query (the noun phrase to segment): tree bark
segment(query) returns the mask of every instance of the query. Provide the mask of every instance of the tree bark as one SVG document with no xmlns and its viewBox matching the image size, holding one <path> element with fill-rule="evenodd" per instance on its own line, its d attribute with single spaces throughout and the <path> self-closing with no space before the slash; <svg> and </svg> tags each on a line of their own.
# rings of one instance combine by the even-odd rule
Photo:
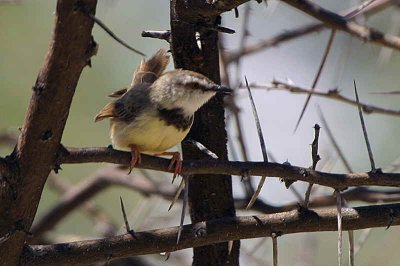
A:
<svg viewBox="0 0 400 266">
<path fill-rule="evenodd" d="M 220 83 L 219 68 L 218 33 L 210 30 L 204 25 L 217 25 L 219 16 L 204 17 L 199 15 L 198 11 L 206 9 L 206 1 L 197 0 L 193 1 L 177 0 L 171 0 L 171 48 L 176 68 L 183 68 L 201 73 L 208 77 L 216 83 Z M 197 175 L 189 178 L 189 199 L 191 220 L 195 223 L 225 217 L 235 217 L 234 203 L 232 195 L 232 188 L 231 177 L 227 175 L 214 176 L 208 175 Z M 225 128 L 225 122 L 223 102 L 223 96 L 216 96 L 196 113 L 194 123 L 188 137 L 200 142 L 217 154 L 221 160 L 227 160 L 227 134 Z M 223 243 L 194 248 L 193 265 L 239 265 L 239 241 L 234 241 L 232 249 L 228 248 L 228 243 Z M 184 159 L 207 159 L 197 150 L 187 145 L 182 145 Z M 200 35 L 201 48 L 199 48 L 196 38 L 196 32 Z"/>
<path fill-rule="evenodd" d="M 93 21 L 78 9 L 84 6 L 87 11 L 94 14 L 97 0 L 85 0 L 79 1 L 79 7 L 77 1 L 59 0 L 56 8 L 55 25 L 49 51 L 33 88 L 33 93 L 17 145 L 11 156 L 7 157 L 7 161 L 12 171 L 7 175 L 3 175 L 0 179 L 0 252 L 0 265 L 9 266 L 18 264 L 20 255 L 25 241 L 33 221 L 47 176 L 55 166 L 56 157 L 76 86 L 82 70 L 88 63 L 96 48 L 95 44 L 91 36 Z"/>
</svg>

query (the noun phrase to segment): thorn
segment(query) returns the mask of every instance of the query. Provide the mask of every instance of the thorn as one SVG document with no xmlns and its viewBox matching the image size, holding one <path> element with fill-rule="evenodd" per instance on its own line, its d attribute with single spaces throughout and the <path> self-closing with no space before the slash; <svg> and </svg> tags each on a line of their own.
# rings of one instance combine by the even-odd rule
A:
<svg viewBox="0 0 400 266">
<path fill-rule="evenodd" d="M 301 112 L 301 113 L 298 119 L 293 134 L 297 131 L 299 125 L 303 117 L 310 100 L 312 95 L 312 92 L 314 92 L 316 86 L 322 73 L 324 67 L 328 56 L 332 46 L 334 38 L 336 34 L 336 30 L 331 30 L 331 33 L 329 39 L 319 66 L 319 68 L 315 77 L 311 88 L 311 92 L 309 93 Z"/>
<path fill-rule="evenodd" d="M 370 160 L 371 168 L 371 172 L 375 172 L 376 171 L 375 164 L 371 147 L 368 137 L 367 131 L 363 116 L 358 94 L 355 80 L 353 80 L 356 99 L 359 113 L 360 119 L 361 124 L 363 133 L 367 148 L 368 154 Z"/>
<path fill-rule="evenodd" d="M 135 235 L 135 234 L 134 230 L 131 229 L 128 221 L 126 213 L 123 202 L 121 195 L 120 197 L 120 204 L 122 212 L 125 225 L 127 232 L 127 233 L 131 234 L 132 237 L 136 239 L 137 239 Z"/>
<path fill-rule="evenodd" d="M 258 135 L 259 139 L 264 162 L 268 163 L 268 158 L 267 151 L 262 131 L 261 126 L 257 112 L 257 111 L 248 82 L 247 78 L 245 75 L 245 80 L 247 91 L 248 89 L 249 98 L 251 103 L 253 114 L 255 121 Z M 261 191 L 266 179 L 266 176 L 262 176 L 256 190 L 246 208 L 246 209 L 250 209 L 256 200 Z"/>
</svg>

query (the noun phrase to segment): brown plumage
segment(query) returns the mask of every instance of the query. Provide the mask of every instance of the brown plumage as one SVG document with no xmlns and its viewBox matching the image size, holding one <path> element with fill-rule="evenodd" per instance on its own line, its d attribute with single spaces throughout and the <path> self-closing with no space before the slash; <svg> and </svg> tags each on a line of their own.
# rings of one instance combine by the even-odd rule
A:
<svg viewBox="0 0 400 266">
<path fill-rule="evenodd" d="M 160 49 L 150 60 L 142 60 L 135 72 L 130 87 L 115 92 L 109 96 L 117 99 L 104 107 L 95 118 L 96 122 L 110 117 L 111 133 L 111 138 L 114 148 L 122 150 L 129 150 L 132 154 L 131 169 L 140 159 L 140 153 L 144 153 L 156 155 L 173 155 L 170 168 L 176 163 L 174 176 L 180 172 L 181 168 L 180 153 L 164 152 L 182 141 L 189 131 L 192 124 L 195 111 L 199 108 L 218 92 L 230 92 L 230 89 L 217 85 L 202 74 L 186 70 L 175 70 L 163 73 L 169 61 L 169 57 L 164 49 Z"/>
</svg>

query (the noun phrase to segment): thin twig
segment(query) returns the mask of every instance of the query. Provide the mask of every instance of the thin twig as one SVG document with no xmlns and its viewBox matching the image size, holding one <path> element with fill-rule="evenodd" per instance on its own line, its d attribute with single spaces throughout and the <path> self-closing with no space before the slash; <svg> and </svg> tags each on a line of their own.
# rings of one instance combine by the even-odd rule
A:
<svg viewBox="0 0 400 266">
<path fill-rule="evenodd" d="M 398 50 L 400 50 L 400 37 L 395 36 L 383 33 L 373 28 L 364 26 L 352 21 L 348 21 L 346 18 L 328 10 L 308 0 L 280 0 L 286 3 L 297 9 L 302 11 L 324 23 L 327 26 L 333 29 L 343 31 L 348 33 L 364 41 L 368 41 L 374 43 L 380 44 L 380 45 Z"/>
<path fill-rule="evenodd" d="M 360 119 L 361 124 L 363 133 L 367 148 L 368 154 L 370 160 L 371 166 L 371 170 L 372 172 L 376 171 L 375 164 L 372 151 L 371 146 L 369 141 L 367 132 L 366 127 L 363 116 L 361 107 L 359 103 L 359 98 L 358 94 L 355 79 L 354 82 L 354 88 L 357 104 L 358 102 L 358 108 Z"/>
<path fill-rule="evenodd" d="M 320 130 L 320 126 L 317 124 L 315 124 L 314 129 L 314 139 L 311 145 L 312 149 L 311 153 L 312 155 L 312 165 L 311 169 L 315 170 L 318 162 L 321 159 L 318 153 L 319 137 Z M 313 185 L 313 183 L 309 183 L 309 185 L 306 192 L 303 206 L 306 208 L 308 207 L 309 202 Z"/>
<path fill-rule="evenodd" d="M 197 148 L 200 151 L 205 154 L 214 159 L 218 159 L 218 156 L 213 152 L 206 147 L 204 145 L 197 141 L 192 139 L 188 139 L 188 140 L 183 141 L 183 143 L 188 144 L 190 144 Z"/>
<path fill-rule="evenodd" d="M 150 31 L 142 31 L 141 36 L 143 37 L 154 38 L 164 40 L 168 42 L 168 43 L 170 42 L 170 38 L 171 34 L 170 30 L 162 31 L 152 31 L 148 30 Z"/>
<path fill-rule="evenodd" d="M 258 135 L 259 139 L 264 162 L 268 163 L 268 157 L 265 143 L 264 138 L 262 131 L 261 126 L 254 101 L 253 96 L 252 98 L 251 90 L 248 84 L 247 78 L 245 76 L 245 81 L 247 89 L 248 89 L 249 97 L 251 104 L 256 125 Z M 266 176 L 262 176 L 255 192 L 250 200 L 249 205 L 248 203 L 247 209 L 250 209 L 254 203 L 258 196 L 266 179 Z"/>
<path fill-rule="evenodd" d="M 91 19 L 105 31 L 109 36 L 122 45 L 128 49 L 142 56 L 146 56 L 144 53 L 132 47 L 124 41 L 117 36 L 116 35 L 113 31 L 109 28 L 99 19 L 94 15 L 87 10 L 86 7 L 80 5 L 79 10 L 83 11 L 81 12 L 86 15 Z"/>
<path fill-rule="evenodd" d="M 242 49 L 237 50 L 229 53 L 226 57 L 226 62 L 229 63 L 237 60 L 237 58 L 256 53 L 268 48 L 277 46 L 285 42 L 293 40 L 297 38 L 305 36 L 312 33 L 318 32 L 325 29 L 325 23 L 316 23 L 297 28 L 293 30 L 287 30 L 275 36 L 264 39 L 259 42 L 254 44 L 250 44 Z M 365 4 L 360 5 L 338 13 L 341 14 L 348 19 L 352 19 L 362 14 L 370 15 L 375 13 L 394 4 L 395 4 L 395 0 L 378 0 L 364 8 L 359 8 Z M 356 10 L 360 10 L 358 13 L 357 14 Z"/>
<path fill-rule="evenodd" d="M 328 42 L 324 51 L 319 67 L 311 87 L 311 93 L 309 93 L 305 102 L 303 106 L 302 110 L 295 127 L 294 131 L 296 131 L 304 114 L 312 95 L 312 93 L 315 89 L 318 82 L 320 78 L 326 62 L 328 56 L 330 51 L 336 34 L 336 30 L 332 30 L 329 37 Z"/>
<path fill-rule="evenodd" d="M 270 84 L 264 85 L 251 84 L 251 88 L 257 88 L 271 90 L 275 89 L 286 90 L 292 93 L 308 94 L 311 93 L 316 96 L 324 97 L 329 99 L 336 100 L 356 106 L 358 106 L 357 101 L 354 100 L 341 95 L 339 89 L 333 89 L 326 91 L 328 92 L 316 91 L 312 92 L 311 89 L 307 89 L 280 81 L 274 81 Z M 400 116 L 400 110 L 395 110 L 387 109 L 371 105 L 364 103 L 359 103 L 365 113 L 370 114 L 375 113 L 396 116 Z"/>
<path fill-rule="evenodd" d="M 350 19 L 360 14 L 360 13 L 374 2 L 377 0 L 367 0 L 367 1 L 363 3 L 344 16 L 345 19 Z"/>
</svg>

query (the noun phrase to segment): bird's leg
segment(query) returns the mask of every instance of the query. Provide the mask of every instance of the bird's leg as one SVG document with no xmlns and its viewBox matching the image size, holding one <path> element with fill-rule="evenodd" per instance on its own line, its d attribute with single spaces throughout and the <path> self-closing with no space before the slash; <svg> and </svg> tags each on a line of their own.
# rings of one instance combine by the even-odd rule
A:
<svg viewBox="0 0 400 266">
<path fill-rule="evenodd" d="M 130 174 L 137 163 L 141 164 L 141 156 L 139 150 L 137 146 L 132 144 L 133 145 L 129 145 L 129 146 L 131 150 L 131 154 L 130 169 L 128 173 L 128 175 Z"/>
<path fill-rule="evenodd" d="M 168 167 L 168 170 L 172 170 L 175 163 L 175 166 L 173 178 L 172 183 L 173 183 L 177 175 L 180 175 L 182 168 L 182 161 L 181 156 L 179 152 L 162 152 L 164 153 L 157 154 L 155 155 L 159 155 L 164 156 L 164 155 L 168 156 L 172 156 L 171 161 Z"/>
</svg>

